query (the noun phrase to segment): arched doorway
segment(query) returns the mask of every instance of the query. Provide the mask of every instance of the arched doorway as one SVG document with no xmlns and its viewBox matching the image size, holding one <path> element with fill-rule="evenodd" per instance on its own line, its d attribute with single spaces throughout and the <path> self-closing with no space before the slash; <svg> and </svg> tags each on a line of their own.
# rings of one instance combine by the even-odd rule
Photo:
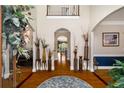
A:
<svg viewBox="0 0 124 93">
<path fill-rule="evenodd" d="M 61 29 L 56 30 L 54 34 L 54 48 L 56 53 L 56 57 L 55 60 L 61 64 L 66 64 L 68 62 L 70 65 L 69 61 L 70 63 L 70 34 L 69 30 L 68 30 L 64 28 L 59 28 Z"/>
<path fill-rule="evenodd" d="M 121 8 L 115 11 L 108 15 L 97 24 L 91 32 L 91 61 L 92 59 L 91 66 L 91 71 L 94 71 L 95 70 L 93 65 L 93 61 L 94 59 L 96 60 L 98 65 L 98 69 L 109 69 L 113 68 L 113 63 L 115 63 L 109 60 L 110 62 L 112 63 L 107 62 L 108 60 L 104 61 L 99 61 L 99 62 L 95 59 L 97 58 L 101 58 L 105 57 L 106 59 L 110 57 L 115 57 L 114 60 L 116 57 L 123 56 L 122 50 L 121 47 L 123 47 L 123 35 L 124 31 L 123 33 L 124 17 L 124 7 Z M 120 33 L 120 37 L 118 37 L 119 42 L 121 45 L 121 46 L 119 45 L 115 47 L 116 46 L 104 46 L 104 42 L 103 41 L 105 40 L 104 33 L 113 33 L 113 32 L 116 33 Z M 109 36 L 108 34 L 107 38 L 110 38 L 110 36 L 112 37 L 113 35 L 112 34 Z M 107 41 L 109 42 L 110 39 Z M 102 60 L 104 60 L 103 58 Z"/>
</svg>

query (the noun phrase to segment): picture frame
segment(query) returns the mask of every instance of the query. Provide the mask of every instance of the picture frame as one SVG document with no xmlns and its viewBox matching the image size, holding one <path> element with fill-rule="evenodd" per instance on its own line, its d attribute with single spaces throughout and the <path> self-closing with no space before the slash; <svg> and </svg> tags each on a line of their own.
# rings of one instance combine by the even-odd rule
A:
<svg viewBox="0 0 124 93">
<path fill-rule="evenodd" d="M 103 32 L 102 35 L 102 43 L 104 47 L 118 47 L 119 45 L 119 32 Z"/>
</svg>

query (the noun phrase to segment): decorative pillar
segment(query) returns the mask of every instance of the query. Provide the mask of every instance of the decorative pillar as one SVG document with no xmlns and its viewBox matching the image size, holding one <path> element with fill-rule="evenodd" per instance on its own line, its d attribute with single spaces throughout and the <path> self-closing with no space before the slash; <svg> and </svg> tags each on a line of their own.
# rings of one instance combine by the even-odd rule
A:
<svg viewBox="0 0 124 93">
<path fill-rule="evenodd" d="M 94 72 L 93 64 L 94 64 L 93 60 L 94 54 L 94 32 L 91 32 L 91 36 L 90 34 L 91 38 L 91 53 L 90 64 L 91 62 L 90 67 L 90 71 L 93 72 Z"/>
<path fill-rule="evenodd" d="M 36 41 L 36 32 L 34 30 L 33 35 L 33 67 L 32 72 L 36 72 L 36 68 L 35 64 L 36 58 L 36 49 L 34 41 L 35 43 Z"/>
</svg>

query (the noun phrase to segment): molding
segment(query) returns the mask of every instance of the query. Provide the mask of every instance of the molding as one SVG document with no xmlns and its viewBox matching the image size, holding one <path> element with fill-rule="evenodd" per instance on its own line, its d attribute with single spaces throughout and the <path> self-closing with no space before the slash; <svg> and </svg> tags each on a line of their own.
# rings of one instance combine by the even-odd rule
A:
<svg viewBox="0 0 124 93">
<path fill-rule="evenodd" d="M 98 66 L 98 69 L 108 69 L 117 68 L 121 68 L 118 66 Z"/>
<path fill-rule="evenodd" d="M 124 21 L 115 21 L 109 20 L 111 21 L 104 21 L 99 24 L 101 25 L 124 25 Z"/>
<path fill-rule="evenodd" d="M 81 17 L 77 16 L 47 16 L 47 19 L 79 19 Z"/>
<path fill-rule="evenodd" d="M 119 56 L 124 56 L 124 54 L 95 54 L 92 56 L 100 56 L 98 57 L 105 56 L 110 56 L 110 57 L 114 56 L 121 57 Z"/>
</svg>

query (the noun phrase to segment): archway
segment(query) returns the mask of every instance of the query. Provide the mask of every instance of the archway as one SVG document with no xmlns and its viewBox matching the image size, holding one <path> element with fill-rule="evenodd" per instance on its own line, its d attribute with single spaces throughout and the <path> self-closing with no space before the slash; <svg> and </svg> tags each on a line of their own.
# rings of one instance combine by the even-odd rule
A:
<svg viewBox="0 0 124 93">
<path fill-rule="evenodd" d="M 63 63 L 68 62 L 70 62 L 70 47 L 71 49 L 70 44 L 70 34 L 69 30 L 68 30 L 64 28 L 59 28 L 61 29 L 56 30 L 54 34 L 54 49 L 56 53 L 55 58 L 56 61 L 63 64 Z"/>
<path fill-rule="evenodd" d="M 123 29 L 124 21 L 124 17 L 123 17 L 124 15 L 123 10 L 124 12 L 124 8 L 121 8 L 113 12 L 107 16 L 97 24 L 95 28 L 92 30 L 91 35 L 91 62 L 92 60 L 91 64 L 92 68 L 91 66 L 91 71 L 94 71 L 93 66 L 93 59 L 94 57 L 99 58 L 100 58 L 107 57 L 105 58 L 111 57 L 111 59 L 114 55 L 114 57 L 118 57 L 123 56 L 122 51 L 123 46 L 121 42 L 123 35 L 122 37 L 123 31 L 122 33 Z M 103 34 L 106 33 L 112 33 L 114 32 L 121 33 L 119 39 L 120 37 L 120 41 L 121 45 L 116 47 L 112 46 L 114 47 L 103 46 L 104 43 L 103 42 L 104 38 L 103 40 Z M 110 63 L 112 64 L 105 63 L 108 61 L 103 62 L 105 61 L 101 62 L 98 62 L 99 66 L 98 68 L 101 69 L 111 69 L 112 67 L 113 62 Z"/>
</svg>

